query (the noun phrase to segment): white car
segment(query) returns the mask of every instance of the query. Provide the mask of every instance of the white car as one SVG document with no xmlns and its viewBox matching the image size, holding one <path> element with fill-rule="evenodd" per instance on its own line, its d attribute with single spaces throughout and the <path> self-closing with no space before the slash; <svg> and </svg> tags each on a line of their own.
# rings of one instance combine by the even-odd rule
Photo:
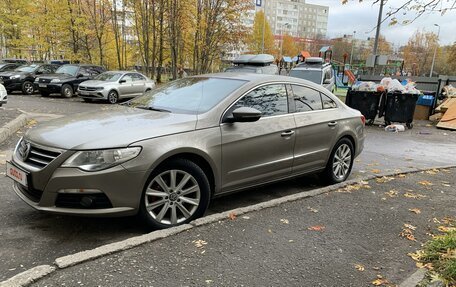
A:
<svg viewBox="0 0 456 287">
<path fill-rule="evenodd" d="M 7 102 L 7 92 L 5 88 L 1 83 L 0 85 L 0 107 L 4 104 L 8 103 Z"/>
<path fill-rule="evenodd" d="M 155 86 L 154 81 L 137 72 L 131 71 L 110 71 L 99 74 L 92 80 L 85 81 L 78 85 L 78 96 L 82 98 L 86 101 L 98 100 L 107 100 L 113 105 L 123 98 L 131 98 L 142 95 L 147 91 L 151 90 Z"/>
<path fill-rule="evenodd" d="M 308 80 L 317 84 L 321 85 L 330 91 L 334 93 L 335 85 L 335 78 L 333 70 L 330 63 L 326 63 L 322 58 L 316 57 L 309 57 L 304 62 L 299 64 L 290 71 L 289 76 L 303 79 Z"/>
</svg>

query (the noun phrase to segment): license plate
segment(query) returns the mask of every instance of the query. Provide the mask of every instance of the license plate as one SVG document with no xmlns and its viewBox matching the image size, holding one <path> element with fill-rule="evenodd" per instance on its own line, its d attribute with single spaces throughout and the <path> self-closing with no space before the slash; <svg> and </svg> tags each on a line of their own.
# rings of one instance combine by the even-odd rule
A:
<svg viewBox="0 0 456 287">
<path fill-rule="evenodd" d="M 47 84 L 39 84 L 39 87 L 43 87 L 46 88 L 47 86 Z"/>
<path fill-rule="evenodd" d="M 24 186 L 27 187 L 27 173 L 24 171 L 16 167 L 12 164 L 9 162 L 7 162 L 6 165 L 6 175 L 10 178 Z"/>
<path fill-rule="evenodd" d="M 86 91 L 80 91 L 78 92 L 82 95 L 88 95 L 90 94 Z"/>
</svg>

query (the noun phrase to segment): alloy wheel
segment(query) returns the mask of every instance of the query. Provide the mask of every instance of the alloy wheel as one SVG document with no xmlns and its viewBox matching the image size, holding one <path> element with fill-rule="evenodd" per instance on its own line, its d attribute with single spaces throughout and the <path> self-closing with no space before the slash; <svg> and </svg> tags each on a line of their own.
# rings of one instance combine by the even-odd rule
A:
<svg viewBox="0 0 456 287">
<path fill-rule="evenodd" d="M 335 177 L 339 179 L 341 179 L 345 177 L 349 171 L 350 169 L 352 157 L 351 151 L 350 147 L 346 144 L 345 143 L 341 145 L 340 145 L 336 151 L 334 155 L 333 164 L 333 172 Z"/>
<path fill-rule="evenodd" d="M 171 169 L 161 173 L 153 179 L 145 192 L 145 207 L 147 211 L 154 220 L 165 225 L 175 225 L 185 221 L 195 213 L 200 203 L 201 197 L 201 191 L 197 181 L 190 173 L 180 170 Z"/>
<path fill-rule="evenodd" d="M 118 99 L 118 97 L 116 93 L 116 92 L 113 91 L 109 93 L 108 96 L 108 101 L 112 104 L 113 104 L 117 103 Z"/>
<path fill-rule="evenodd" d="M 24 86 L 24 91 L 28 94 L 32 94 L 34 90 L 33 85 L 32 83 L 25 83 Z"/>
</svg>

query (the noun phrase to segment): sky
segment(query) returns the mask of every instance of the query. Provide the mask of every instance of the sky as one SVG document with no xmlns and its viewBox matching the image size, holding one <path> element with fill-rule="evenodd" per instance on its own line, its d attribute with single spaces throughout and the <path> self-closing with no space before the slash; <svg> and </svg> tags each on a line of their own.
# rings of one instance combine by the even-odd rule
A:
<svg viewBox="0 0 456 287">
<path fill-rule="evenodd" d="M 345 34 L 352 34 L 356 30 L 356 39 L 366 39 L 369 37 L 375 37 L 375 29 L 377 22 L 379 8 L 379 4 L 372 5 L 374 0 L 365 0 L 361 3 L 357 0 L 349 0 L 349 3 L 342 5 L 340 0 L 306 0 L 307 3 L 329 6 L 328 31 L 327 36 L 332 38 L 342 36 Z M 407 25 L 403 25 L 397 24 L 393 26 L 389 26 L 387 21 L 382 24 L 380 33 L 385 36 L 387 40 L 391 42 L 397 47 L 406 44 L 408 40 L 416 30 L 423 30 L 437 33 L 438 27 L 434 26 L 435 23 L 440 25 L 440 44 L 443 45 L 453 44 L 456 40 L 456 34 L 453 29 L 456 29 L 456 9 L 442 16 L 440 13 L 424 14 L 412 23 Z M 391 7 L 398 7 L 406 0 L 388 0 L 384 7 L 383 13 L 384 17 Z M 398 16 L 412 18 L 412 14 L 403 16 L 401 12 Z"/>
</svg>

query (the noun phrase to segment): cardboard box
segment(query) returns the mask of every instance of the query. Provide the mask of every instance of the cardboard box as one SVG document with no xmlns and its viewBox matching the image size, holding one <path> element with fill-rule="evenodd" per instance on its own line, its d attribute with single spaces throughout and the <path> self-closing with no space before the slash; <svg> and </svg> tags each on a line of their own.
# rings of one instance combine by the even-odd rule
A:
<svg viewBox="0 0 456 287">
<path fill-rule="evenodd" d="M 416 106 L 413 118 L 415 120 L 428 120 L 429 118 L 430 108 L 432 107 L 420 105 L 416 105 Z"/>
</svg>

